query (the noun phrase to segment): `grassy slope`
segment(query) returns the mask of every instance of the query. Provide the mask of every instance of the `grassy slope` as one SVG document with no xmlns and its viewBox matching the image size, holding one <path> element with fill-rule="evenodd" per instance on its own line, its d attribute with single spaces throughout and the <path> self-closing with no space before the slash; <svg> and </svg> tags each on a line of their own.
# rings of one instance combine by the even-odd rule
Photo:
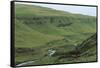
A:
<svg viewBox="0 0 100 68">
<path fill-rule="evenodd" d="M 93 35 L 85 40 L 85 41 L 80 44 L 82 45 L 77 46 L 80 50 L 79 49 L 80 53 L 78 52 L 77 54 L 77 50 L 73 48 L 73 49 L 71 47 L 70 45 L 70 49 L 72 49 L 71 51 L 66 52 L 68 51 L 63 52 L 65 51 L 60 51 L 56 53 L 55 53 L 53 57 L 50 57 L 42 58 L 40 62 L 39 61 L 38 63 L 37 61 L 37 66 L 38 64 L 39 63 L 40 64 L 50 64 L 54 63 L 52 64 L 63 63 L 68 63 L 79 62 L 83 62 L 96 61 L 96 34 Z M 68 45 L 67 48 L 69 48 Z M 59 48 L 62 49 L 62 47 Z M 66 47 L 65 45 L 64 47 Z M 68 57 L 69 56 L 71 57 Z"/>
<path fill-rule="evenodd" d="M 54 40 L 64 38 L 60 36 L 47 35 L 34 30 L 30 28 L 26 25 L 21 22 L 20 23 L 17 19 L 16 24 L 16 32 L 15 30 L 16 34 L 15 32 L 16 42 L 16 47 L 29 47 L 33 47 L 41 45 L 41 42 L 43 45 L 46 41 L 47 42 L 51 40 Z M 38 41 L 37 42 L 37 40 L 38 40 Z M 27 46 L 27 45 L 28 45 L 29 46 Z"/>
<path fill-rule="evenodd" d="M 16 4 L 16 22 L 15 39 L 16 39 L 15 42 L 16 49 L 18 48 L 22 48 L 22 51 L 25 51 L 24 48 L 32 48 L 34 51 L 35 49 L 34 53 L 27 55 L 22 52 L 23 53 L 16 53 L 16 63 L 26 61 L 31 59 L 39 58 L 39 56 L 41 56 L 45 54 L 47 49 L 51 48 L 55 48 L 59 50 L 67 52 L 68 52 L 70 48 L 71 51 L 74 47 L 73 48 L 73 44 L 79 44 L 84 40 L 90 36 L 94 33 L 96 32 L 96 28 L 95 17 L 89 16 L 79 14 L 78 13 L 76 18 L 76 14 L 72 14 L 68 12 L 60 11 L 49 8 L 42 7 L 38 6 L 26 5 Z M 34 20 L 33 18 L 39 18 L 38 20 Z M 62 25 L 61 27 L 57 27 L 60 25 Z M 28 58 L 23 58 L 25 56 Z M 72 25 L 67 25 L 70 24 Z M 58 49 L 61 48 L 63 49 Z M 48 19 L 45 19 L 46 18 Z M 27 50 L 26 51 L 27 53 Z"/>
</svg>

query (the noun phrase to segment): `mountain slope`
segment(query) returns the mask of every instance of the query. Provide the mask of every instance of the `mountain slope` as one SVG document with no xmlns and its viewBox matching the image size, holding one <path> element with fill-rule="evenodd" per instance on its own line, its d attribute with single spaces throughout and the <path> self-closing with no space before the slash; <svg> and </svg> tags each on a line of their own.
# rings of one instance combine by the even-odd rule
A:
<svg viewBox="0 0 100 68">
<path fill-rule="evenodd" d="M 15 15 L 15 38 L 16 56 L 16 64 L 26 61 L 30 60 L 38 59 L 46 54 L 50 48 L 53 49 L 57 50 L 58 54 L 59 53 L 65 54 L 67 52 L 74 51 L 72 50 L 76 47 L 74 45 L 76 44 L 81 46 L 80 44 L 85 40 L 88 38 L 92 35 L 96 33 L 96 17 L 90 16 L 79 14 L 73 14 L 69 12 L 59 11 L 54 9 L 43 7 L 32 5 L 16 4 L 15 7 Z M 53 60 L 49 62 L 52 64 L 52 63 L 55 58 L 56 61 L 57 57 L 51 59 L 53 59 Z M 84 51 L 86 51 L 85 50 L 84 46 L 83 48 L 78 48 L 81 49 Z M 86 43 L 86 45 L 91 43 L 92 45 L 91 41 L 90 43 Z M 48 56 L 46 59 L 49 61 Z M 23 58 L 25 56 L 28 58 Z M 28 55 L 24 54 L 27 53 Z M 95 50 L 94 48 L 93 50 Z M 46 60 L 45 62 L 47 62 Z M 96 42 L 96 39 L 95 40 Z"/>
</svg>

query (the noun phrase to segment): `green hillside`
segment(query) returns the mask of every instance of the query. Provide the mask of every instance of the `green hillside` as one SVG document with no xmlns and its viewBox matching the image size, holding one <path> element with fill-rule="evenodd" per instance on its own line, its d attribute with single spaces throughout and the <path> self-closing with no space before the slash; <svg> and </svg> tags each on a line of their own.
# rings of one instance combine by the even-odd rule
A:
<svg viewBox="0 0 100 68">
<path fill-rule="evenodd" d="M 96 51 L 95 45 L 96 47 L 96 43 L 93 44 L 94 46 L 91 46 L 92 42 L 91 42 L 84 44 L 84 47 L 82 47 L 82 42 L 91 36 L 96 33 L 96 17 L 79 14 L 73 14 L 69 12 L 59 11 L 54 9 L 43 7 L 32 5 L 16 4 L 15 7 L 15 15 L 16 13 L 15 22 L 15 38 L 16 56 L 16 64 L 23 63 L 21 62 L 29 61 L 37 59 L 39 59 L 44 56 L 48 54 L 48 50 L 51 49 L 57 50 L 56 51 L 56 53 L 54 53 L 59 55 L 52 57 L 47 56 L 43 58 L 43 60 L 37 62 L 37 63 L 31 65 L 40 65 L 41 63 L 44 64 L 49 64 L 62 63 L 63 60 L 59 61 L 58 62 L 60 55 L 58 54 L 62 54 L 69 53 L 75 49 L 75 46 L 73 45 L 78 45 L 79 50 L 83 52 L 87 51 L 84 49 L 88 46 L 85 47 L 85 45 L 89 45 L 92 47 L 94 47 L 90 50 Z M 67 63 L 74 62 L 74 61 L 68 61 L 66 60 L 66 62 L 64 61 L 64 63 Z M 88 61 L 95 61 L 95 59 L 91 60 Z M 94 56 L 90 56 L 94 58 L 96 57 Z M 90 49 L 90 47 L 86 49 Z M 93 40 L 96 41 L 96 39 Z M 85 58 L 83 57 L 82 57 L 83 59 Z M 76 62 L 78 62 L 79 61 L 75 61 Z M 64 58 L 65 61 L 65 59 L 67 58 Z M 84 62 L 83 60 L 82 62 Z"/>
<path fill-rule="evenodd" d="M 66 52 L 61 52 L 61 51 L 54 54 L 53 56 L 56 57 L 58 56 L 58 60 L 57 58 L 56 62 L 60 61 L 62 63 L 66 63 L 67 60 L 67 63 L 76 62 L 83 62 L 96 61 L 96 45 L 97 43 L 96 38 L 96 34 L 95 34 L 91 36 L 85 40 L 79 45 L 75 46 L 75 48 L 73 48 L 73 50 Z"/>
</svg>

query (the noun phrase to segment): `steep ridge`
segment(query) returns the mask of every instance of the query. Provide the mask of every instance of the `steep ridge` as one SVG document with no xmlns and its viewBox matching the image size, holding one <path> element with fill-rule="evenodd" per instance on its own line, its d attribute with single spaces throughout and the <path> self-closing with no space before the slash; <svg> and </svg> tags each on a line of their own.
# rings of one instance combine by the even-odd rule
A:
<svg viewBox="0 0 100 68">
<path fill-rule="evenodd" d="M 96 52 L 97 54 L 96 49 L 97 45 L 96 47 L 97 43 L 97 34 L 96 33 L 94 34 L 90 37 L 85 40 L 79 45 L 75 46 L 75 48 L 73 48 L 73 50 L 66 52 L 56 52 L 53 56 L 53 57 L 57 57 L 58 55 L 58 60 L 57 58 L 56 62 L 63 60 L 65 60 L 69 62 L 73 62 L 74 59 L 74 62 L 83 62 L 92 61 L 96 61 Z M 90 59 L 89 60 L 89 58 L 90 58 Z M 91 58 L 92 58 L 92 59 L 91 60 Z M 68 61 L 68 59 L 69 59 L 69 60 Z M 76 59 L 77 59 L 77 60 L 76 61 Z"/>
<path fill-rule="evenodd" d="M 79 47 L 78 45 L 78 48 L 80 52 L 80 53 L 84 53 L 85 54 L 84 52 L 88 52 L 86 51 L 90 52 L 90 54 L 92 49 L 95 49 L 94 51 L 91 52 L 94 53 L 95 55 L 96 50 L 96 46 L 97 42 L 96 39 L 97 41 L 97 34 L 96 33 L 90 37 L 82 42 L 80 45 Z M 89 50 L 90 50 L 91 51 L 89 51 Z"/>
</svg>

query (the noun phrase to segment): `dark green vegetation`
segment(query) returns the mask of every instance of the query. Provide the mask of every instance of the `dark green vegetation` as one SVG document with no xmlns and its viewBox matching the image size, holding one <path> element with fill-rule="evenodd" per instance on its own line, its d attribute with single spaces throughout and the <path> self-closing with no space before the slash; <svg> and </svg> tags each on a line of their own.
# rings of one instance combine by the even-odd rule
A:
<svg viewBox="0 0 100 68">
<path fill-rule="evenodd" d="M 28 61 L 37 60 L 36 62 L 31 65 L 49 64 L 64 63 L 82 62 L 95 61 L 96 61 L 96 18 L 92 16 L 88 16 L 79 14 L 72 14 L 68 12 L 60 11 L 49 8 L 48 8 L 37 6 L 29 5 L 17 4 L 15 5 L 16 11 L 15 24 L 15 38 L 16 56 L 16 64 L 17 64 Z M 56 52 L 50 56 L 49 50 L 53 50 Z"/>
</svg>

